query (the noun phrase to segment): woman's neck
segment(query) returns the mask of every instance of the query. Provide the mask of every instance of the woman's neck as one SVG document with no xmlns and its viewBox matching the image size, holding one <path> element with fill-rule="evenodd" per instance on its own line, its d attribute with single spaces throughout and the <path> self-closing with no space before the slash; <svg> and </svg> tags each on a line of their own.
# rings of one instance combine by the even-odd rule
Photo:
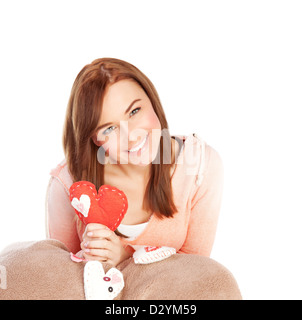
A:
<svg viewBox="0 0 302 320">
<path fill-rule="evenodd" d="M 123 178 L 127 179 L 136 180 L 143 180 L 148 181 L 150 176 L 152 163 L 149 164 L 145 166 L 139 166 L 131 164 L 106 164 L 104 168 L 104 174 L 111 177 L 119 177 L 119 179 Z"/>
</svg>

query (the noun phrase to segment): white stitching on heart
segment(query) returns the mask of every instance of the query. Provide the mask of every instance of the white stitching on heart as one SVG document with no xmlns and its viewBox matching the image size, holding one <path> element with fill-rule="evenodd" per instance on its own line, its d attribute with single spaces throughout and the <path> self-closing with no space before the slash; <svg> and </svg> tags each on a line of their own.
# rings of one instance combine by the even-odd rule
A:
<svg viewBox="0 0 302 320">
<path fill-rule="evenodd" d="M 83 216 L 87 217 L 91 203 L 90 197 L 89 199 L 89 205 L 81 204 L 81 198 L 83 195 L 80 198 L 80 202 L 77 198 L 73 198 L 71 203 L 72 205 L 75 209 L 83 214 Z M 111 188 L 105 187 L 99 189 L 99 197 L 93 192 L 93 196 L 95 197 L 97 201 L 99 201 L 103 195 L 104 191 L 104 190 L 117 191 L 119 190 L 111 186 Z M 116 192 L 121 196 L 123 203 L 123 208 L 120 213 L 119 217 L 113 227 L 114 227 L 114 229 L 121 219 L 122 216 L 125 211 L 126 204 L 124 203 L 127 201 L 120 192 Z M 80 187 L 81 183 L 81 182 L 75 186 L 70 192 L 71 196 L 73 192 L 74 192 L 76 188 Z M 84 183 L 83 186 L 87 186 L 93 191 L 95 191 L 94 190 L 91 186 Z M 85 195 L 85 196 L 89 197 L 86 195 Z M 88 204 L 88 199 L 87 202 Z"/>
</svg>

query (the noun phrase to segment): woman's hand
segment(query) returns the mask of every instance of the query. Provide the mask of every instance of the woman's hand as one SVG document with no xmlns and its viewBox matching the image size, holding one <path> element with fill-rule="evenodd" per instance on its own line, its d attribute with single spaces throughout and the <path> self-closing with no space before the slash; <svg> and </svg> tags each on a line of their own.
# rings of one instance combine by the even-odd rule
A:
<svg viewBox="0 0 302 320">
<path fill-rule="evenodd" d="M 83 240 L 81 244 L 81 248 L 83 251 L 83 255 L 86 260 L 97 260 L 101 262 L 105 262 L 110 264 L 115 267 L 121 262 L 130 257 L 131 253 L 124 248 L 118 236 L 114 232 L 104 225 L 95 223 L 91 223 L 86 225 L 85 231 L 83 235 Z"/>
</svg>

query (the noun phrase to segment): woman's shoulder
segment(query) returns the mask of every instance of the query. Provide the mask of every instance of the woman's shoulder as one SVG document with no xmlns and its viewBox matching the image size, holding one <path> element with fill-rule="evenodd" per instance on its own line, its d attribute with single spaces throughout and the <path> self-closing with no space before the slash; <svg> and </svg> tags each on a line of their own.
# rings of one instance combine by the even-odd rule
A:
<svg viewBox="0 0 302 320">
<path fill-rule="evenodd" d="M 183 165 L 178 168 L 184 170 L 187 176 L 195 176 L 195 182 L 197 186 L 200 186 L 202 182 L 204 177 L 210 169 L 213 166 L 217 168 L 222 166 L 222 160 L 219 153 L 210 145 L 202 138 L 196 133 L 194 133 L 187 135 L 179 135 L 175 136 L 180 145 L 180 151 L 178 155 L 177 163 Z"/>
<path fill-rule="evenodd" d="M 68 169 L 68 165 L 67 164 L 66 159 L 64 159 L 55 167 L 50 171 L 50 173 L 51 177 L 56 178 L 64 187 L 69 194 L 69 189 L 72 184 L 73 184 L 73 180 L 70 173 Z"/>
</svg>

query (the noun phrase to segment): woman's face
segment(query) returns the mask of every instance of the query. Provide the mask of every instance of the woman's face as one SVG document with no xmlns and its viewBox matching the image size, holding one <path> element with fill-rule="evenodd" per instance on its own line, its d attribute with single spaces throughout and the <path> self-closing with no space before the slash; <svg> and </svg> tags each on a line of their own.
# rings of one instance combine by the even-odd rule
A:
<svg viewBox="0 0 302 320">
<path fill-rule="evenodd" d="M 107 87 L 103 101 L 101 117 L 97 131 L 96 145 L 102 146 L 109 158 L 110 163 L 131 164 L 144 166 L 150 164 L 156 157 L 160 141 L 161 133 L 161 126 L 158 118 L 153 109 L 151 102 L 146 94 L 139 84 L 134 81 L 128 80 L 121 80 Z"/>
</svg>

